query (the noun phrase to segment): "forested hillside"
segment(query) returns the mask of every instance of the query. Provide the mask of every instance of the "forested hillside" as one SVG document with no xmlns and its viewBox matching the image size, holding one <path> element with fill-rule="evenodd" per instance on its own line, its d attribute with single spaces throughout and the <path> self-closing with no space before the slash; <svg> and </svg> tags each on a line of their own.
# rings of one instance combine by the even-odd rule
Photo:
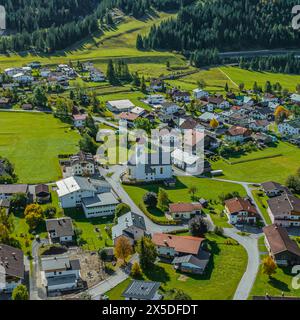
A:
<svg viewBox="0 0 300 320">
<path fill-rule="evenodd" d="M 140 48 L 166 49 L 170 50 L 191 51 L 204 49 L 233 50 L 260 48 L 299 47 L 300 32 L 292 29 L 292 7 L 300 2 L 295 0 L 202 0 L 192 5 L 183 7 L 180 11 L 176 19 L 171 19 L 158 26 L 154 26 L 147 37 L 143 39 L 139 39 L 137 46 Z"/>
<path fill-rule="evenodd" d="M 16 51 L 33 50 L 48 53 L 63 49 L 88 36 L 93 34 L 103 28 L 110 27 L 114 25 L 113 12 L 114 8 L 122 10 L 125 14 L 140 18 L 151 12 L 153 8 L 160 10 L 179 9 L 183 0 L 0 0 L 0 4 L 5 7 L 7 14 L 7 35 L 0 38 L 0 53 L 5 53 L 11 51 Z M 190 0 L 184 0 L 183 3 L 187 4 L 191 2 Z"/>
</svg>

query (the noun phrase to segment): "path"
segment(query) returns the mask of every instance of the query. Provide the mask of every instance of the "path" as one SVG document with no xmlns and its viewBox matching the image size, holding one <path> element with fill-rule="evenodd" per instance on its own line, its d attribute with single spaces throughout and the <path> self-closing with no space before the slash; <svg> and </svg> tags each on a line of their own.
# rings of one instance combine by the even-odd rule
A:
<svg viewBox="0 0 300 320">
<path fill-rule="evenodd" d="M 220 68 L 217 69 L 228 78 L 237 88 L 239 88 L 238 84 L 231 79 L 227 74 L 228 73 L 226 73 Z"/>
</svg>

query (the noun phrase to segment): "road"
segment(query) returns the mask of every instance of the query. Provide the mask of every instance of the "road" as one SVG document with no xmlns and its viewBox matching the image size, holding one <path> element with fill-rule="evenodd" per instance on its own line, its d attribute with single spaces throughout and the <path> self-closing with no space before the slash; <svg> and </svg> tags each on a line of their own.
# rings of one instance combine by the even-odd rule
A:
<svg viewBox="0 0 300 320">
<path fill-rule="evenodd" d="M 290 54 L 294 53 L 295 55 L 300 54 L 300 53 L 299 49 L 292 50 L 290 49 L 272 49 L 270 50 L 255 50 L 241 51 L 221 52 L 219 53 L 220 57 L 224 58 L 227 57 L 237 57 L 241 56 L 250 57 L 260 56 L 277 55 Z"/>
</svg>

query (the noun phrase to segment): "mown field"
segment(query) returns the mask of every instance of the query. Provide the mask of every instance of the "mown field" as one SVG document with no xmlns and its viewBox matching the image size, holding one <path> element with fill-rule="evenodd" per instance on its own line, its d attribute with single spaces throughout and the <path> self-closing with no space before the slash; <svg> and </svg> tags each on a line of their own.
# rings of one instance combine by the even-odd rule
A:
<svg viewBox="0 0 300 320">
<path fill-rule="evenodd" d="M 187 294 L 193 299 L 206 300 L 228 300 L 232 299 L 239 282 L 245 270 L 247 263 L 247 255 L 245 249 L 239 245 L 230 245 L 226 244 L 226 238 L 220 237 L 213 234 L 208 234 L 207 237 L 211 246 L 212 257 L 207 269 L 206 274 L 201 276 L 197 275 L 182 274 L 174 270 L 172 265 L 164 263 L 158 263 L 155 267 L 144 274 L 144 279 L 160 282 L 163 294 L 169 290 L 174 288 L 183 290 Z M 107 293 L 111 300 L 118 300 L 122 299 L 122 294 L 131 281 L 126 280 Z"/>
<path fill-rule="evenodd" d="M 300 166 L 300 148 L 284 142 L 279 142 L 277 147 L 271 147 L 260 151 L 252 152 L 250 154 L 235 158 L 227 159 L 231 162 L 245 160 L 254 160 L 252 161 L 239 163 L 231 165 L 222 160 L 216 162 L 212 162 L 212 166 L 214 170 L 220 169 L 223 170 L 224 176 L 225 179 L 252 182 L 264 182 L 270 180 L 284 183 L 289 175 L 294 174 Z M 274 155 L 282 155 L 277 157 L 265 159 L 261 159 L 261 158 Z"/>
<path fill-rule="evenodd" d="M 0 155 L 5 156 L 14 164 L 19 183 L 42 183 L 55 181 L 61 177 L 58 159 L 57 156 L 62 153 L 65 154 L 77 152 L 78 148 L 79 134 L 75 131 L 71 130 L 70 126 L 53 117 L 53 115 L 32 113 L 10 112 L 0 112 Z"/>
</svg>

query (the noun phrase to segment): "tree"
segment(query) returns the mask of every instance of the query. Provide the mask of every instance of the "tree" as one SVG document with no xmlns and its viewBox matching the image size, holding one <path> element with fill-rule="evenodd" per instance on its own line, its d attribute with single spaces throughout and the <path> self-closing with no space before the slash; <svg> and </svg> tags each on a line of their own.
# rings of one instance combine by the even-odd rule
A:
<svg viewBox="0 0 300 320">
<path fill-rule="evenodd" d="M 243 89 L 244 91 L 245 85 L 244 83 L 240 83 L 239 85 L 239 89 L 242 93 Z"/>
<path fill-rule="evenodd" d="M 19 210 L 23 210 L 25 207 L 28 201 L 28 196 L 24 193 L 15 193 L 11 198 L 11 207 L 17 211 Z"/>
<path fill-rule="evenodd" d="M 275 110 L 274 114 L 276 121 L 277 122 L 281 122 L 288 117 L 289 113 L 287 109 L 282 106 L 278 106 Z"/>
<path fill-rule="evenodd" d="M 172 300 L 192 300 L 192 298 L 186 293 L 182 290 L 180 289 L 176 289 L 172 290 L 173 292 L 172 296 Z"/>
<path fill-rule="evenodd" d="M 55 217 L 56 213 L 56 211 L 57 211 L 55 206 L 49 205 L 48 205 L 44 211 L 44 214 L 47 219 L 51 219 Z"/>
<path fill-rule="evenodd" d="M 139 34 L 137 36 L 136 43 L 136 47 L 138 50 L 142 50 L 144 49 L 144 45 L 142 36 Z"/>
<path fill-rule="evenodd" d="M 166 191 L 161 188 L 159 188 L 158 196 L 157 201 L 157 206 L 160 210 L 165 211 L 168 209 L 169 201 L 168 195 Z"/>
<path fill-rule="evenodd" d="M 199 217 L 197 216 L 190 221 L 189 225 L 190 233 L 193 235 L 191 236 L 199 237 L 204 235 L 208 230 L 208 225 L 206 221 L 205 221 L 203 217 Z"/>
<path fill-rule="evenodd" d="M 14 288 L 13 292 L 12 293 L 12 300 L 28 300 L 29 298 L 29 294 L 26 286 L 21 284 Z"/>
<path fill-rule="evenodd" d="M 8 243 L 10 236 L 14 229 L 14 223 L 13 216 L 11 215 L 7 215 L 6 210 L 0 208 L 0 243 Z"/>
<path fill-rule="evenodd" d="M 143 197 L 143 201 L 145 204 L 147 206 L 151 208 L 155 208 L 157 205 L 157 194 L 154 192 L 147 192 Z"/>
<path fill-rule="evenodd" d="M 298 175 L 289 175 L 286 181 L 286 186 L 290 189 L 296 193 L 300 194 L 300 176 Z"/>
<path fill-rule="evenodd" d="M 125 203 L 121 203 L 119 204 L 118 204 L 115 210 L 115 217 L 117 218 L 131 211 L 131 209 L 129 205 Z"/>
<path fill-rule="evenodd" d="M 43 211 L 41 206 L 37 204 L 31 204 L 27 206 L 24 212 L 25 219 L 31 230 L 33 230 L 37 228 L 39 224 L 43 221 Z"/>
<path fill-rule="evenodd" d="M 36 87 L 34 90 L 32 100 L 33 105 L 37 107 L 41 107 L 43 108 L 47 106 L 47 100 L 48 102 L 47 96 L 44 90 L 40 87 Z"/>
<path fill-rule="evenodd" d="M 203 89 L 208 85 L 206 83 L 203 79 L 199 79 L 201 80 L 197 81 L 197 85 L 199 89 Z"/>
<path fill-rule="evenodd" d="M 219 122 L 214 118 L 210 121 L 210 127 L 214 129 L 215 129 L 219 126 Z"/>
<path fill-rule="evenodd" d="M 138 117 L 135 121 L 134 119 L 134 125 L 136 129 L 140 129 L 144 130 L 148 133 L 150 133 L 152 127 L 151 123 L 149 119 L 145 118 Z"/>
<path fill-rule="evenodd" d="M 85 124 L 87 129 L 87 133 L 93 138 L 95 139 L 97 135 L 98 131 L 98 128 L 92 116 L 89 114 L 86 119 Z"/>
<path fill-rule="evenodd" d="M 115 246 L 115 256 L 119 259 L 123 260 L 124 265 L 126 261 L 126 260 L 132 253 L 132 247 L 128 238 L 126 237 L 119 237 L 121 238 L 117 239 Z"/>
<path fill-rule="evenodd" d="M 80 150 L 85 152 L 95 154 L 97 150 L 97 145 L 93 139 L 89 134 L 85 133 L 84 132 L 83 136 L 79 142 L 79 144 Z"/>
<path fill-rule="evenodd" d="M 132 266 L 130 276 L 131 274 L 132 278 L 135 278 L 136 279 L 141 277 L 142 275 L 142 271 L 140 266 L 138 262 L 134 262 L 134 264 Z"/>
<path fill-rule="evenodd" d="M 198 188 L 194 185 L 193 185 L 189 187 L 188 192 L 188 193 L 192 195 L 192 200 L 196 199 L 195 198 L 195 194 L 198 192 Z"/>
<path fill-rule="evenodd" d="M 114 65 L 113 66 L 113 61 L 110 59 L 108 63 L 107 69 L 107 73 L 106 75 L 107 79 L 111 85 L 116 85 L 118 82 L 115 72 Z"/>
<path fill-rule="evenodd" d="M 157 251 L 155 246 L 151 239 L 152 238 L 147 237 L 143 236 L 138 243 L 137 251 L 138 251 L 140 259 L 140 263 L 142 270 L 146 270 L 152 267 L 157 257 Z"/>
<path fill-rule="evenodd" d="M 265 90 L 263 90 L 267 93 L 272 93 L 272 86 L 270 82 L 271 81 L 266 81 L 265 86 Z"/>
<path fill-rule="evenodd" d="M 229 91 L 229 87 L 227 81 L 224 88 L 224 89 L 227 93 Z"/>
<path fill-rule="evenodd" d="M 262 264 L 263 270 L 262 270 L 264 275 L 265 274 L 269 276 L 270 277 L 274 274 L 276 273 L 277 266 L 275 262 L 271 256 L 269 256 L 264 259 L 263 260 Z"/>
</svg>

